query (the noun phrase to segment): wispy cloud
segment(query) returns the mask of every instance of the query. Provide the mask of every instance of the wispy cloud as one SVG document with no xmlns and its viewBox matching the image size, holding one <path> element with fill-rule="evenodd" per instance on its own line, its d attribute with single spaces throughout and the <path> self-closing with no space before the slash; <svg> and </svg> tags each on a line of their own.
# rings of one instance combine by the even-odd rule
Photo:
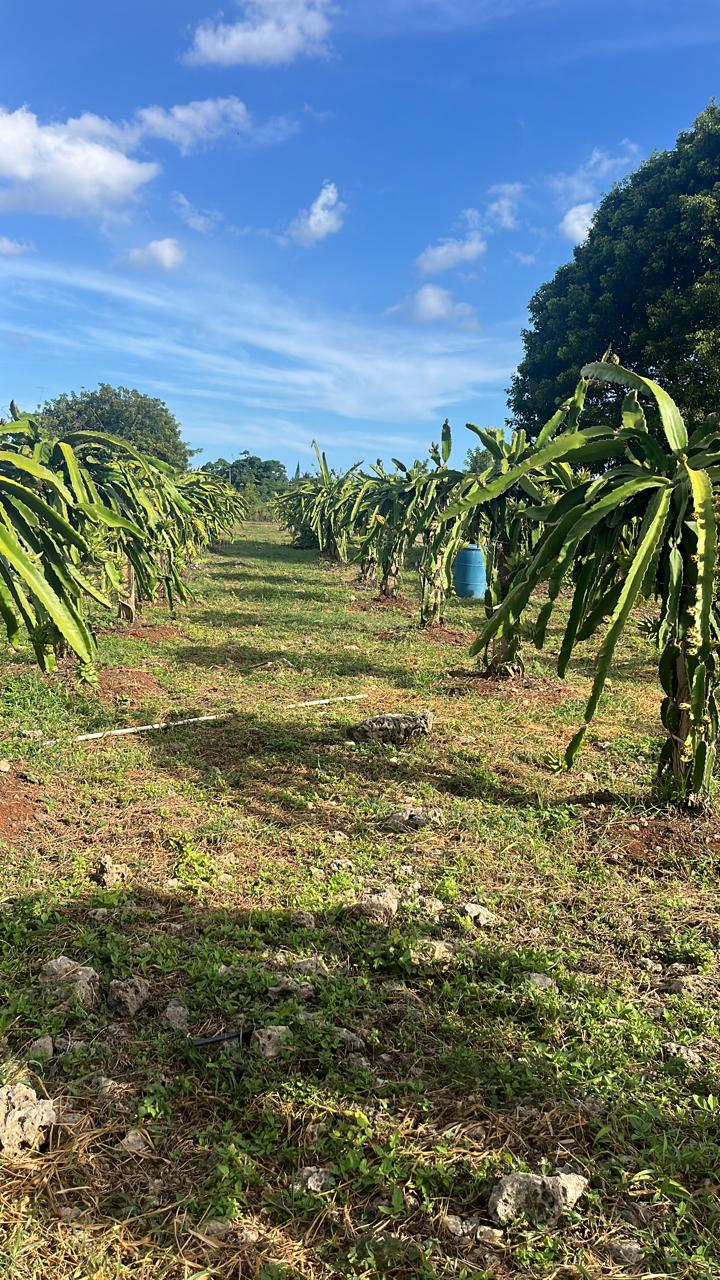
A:
<svg viewBox="0 0 720 1280">
<path fill-rule="evenodd" d="M 309 209 L 302 210 L 293 221 L 288 230 L 289 239 L 305 247 L 311 247 L 327 237 L 340 231 L 344 224 L 344 218 L 348 206 L 341 201 L 336 183 L 325 181 Z"/>
<path fill-rule="evenodd" d="M 487 222 L 491 227 L 503 230 L 515 230 L 518 226 L 518 211 L 521 199 L 525 189 L 525 185 L 519 182 L 498 183 L 489 188 L 491 198 L 487 206 L 485 217 Z"/>
<path fill-rule="evenodd" d="M 216 22 L 206 19 L 196 28 L 192 45 L 186 55 L 186 62 L 197 65 L 279 65 L 291 63 L 301 56 L 318 55 L 326 51 L 326 42 L 330 32 L 330 16 L 334 9 L 333 0 L 240 0 L 241 17 L 235 22 Z"/>
<path fill-rule="evenodd" d="M 223 214 L 216 210 L 199 209 L 190 202 L 185 195 L 180 192 L 174 192 L 172 198 L 174 207 L 179 217 L 192 229 L 201 234 L 209 234 L 216 229 L 223 219 Z"/>
<path fill-rule="evenodd" d="M 556 174 L 551 180 L 551 185 L 560 203 L 567 206 L 595 199 L 615 181 L 637 165 L 641 154 L 640 146 L 627 138 L 621 141 L 617 150 L 613 152 L 603 148 L 597 147 L 592 150 L 588 159 L 572 172 Z"/>
<path fill-rule="evenodd" d="M 562 235 L 574 243 L 581 243 L 587 236 L 596 208 L 599 197 L 617 180 L 637 165 L 641 152 L 639 145 L 626 138 L 621 141 L 617 150 L 613 151 L 598 147 L 592 150 L 587 161 L 571 172 L 557 174 L 550 179 L 550 184 L 563 215 L 558 225 L 558 229 Z"/>
<path fill-rule="evenodd" d="M 11 257 L 23 255 L 34 251 L 34 245 L 30 242 L 20 242 L 2 235 L 0 237 L 0 257 Z"/>
<path fill-rule="evenodd" d="M 173 388 L 172 402 L 188 423 L 208 419 L 204 406 L 211 402 L 240 424 L 251 414 L 262 423 L 280 415 L 309 426 L 323 416 L 343 420 L 349 437 L 359 449 L 380 432 L 368 424 L 432 422 L 458 404 L 501 389 L 517 358 L 516 341 L 479 335 L 473 329 L 413 326 L 384 320 L 362 323 L 334 313 L 318 315 L 282 294 L 241 284 L 230 294 L 218 278 L 197 278 L 143 283 L 127 281 L 109 273 L 76 270 L 33 259 L 0 259 L 4 311 L 0 327 L 34 337 L 36 348 L 49 354 L 74 350 L 83 367 L 100 365 L 109 381 L 127 378 L 151 390 L 163 383 Z M 48 317 L 60 298 L 62 320 L 51 326 Z"/>
</svg>

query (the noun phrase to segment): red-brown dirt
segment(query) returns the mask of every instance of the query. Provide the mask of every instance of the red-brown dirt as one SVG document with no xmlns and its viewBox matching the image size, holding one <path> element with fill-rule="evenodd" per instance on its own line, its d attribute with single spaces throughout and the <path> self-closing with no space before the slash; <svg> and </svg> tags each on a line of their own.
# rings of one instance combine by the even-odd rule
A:
<svg viewBox="0 0 720 1280">
<path fill-rule="evenodd" d="M 0 840 L 12 843 L 21 837 L 33 819 L 38 809 L 38 804 L 34 797 L 34 788 L 20 777 L 15 770 L 5 774 L 0 774 Z"/>
<path fill-rule="evenodd" d="M 107 668 L 98 673 L 98 690 L 101 700 L 107 704 L 112 704 L 121 699 L 131 703 L 141 703 L 151 699 L 165 697 L 165 691 L 155 676 L 141 670 L 122 668 Z"/>
</svg>

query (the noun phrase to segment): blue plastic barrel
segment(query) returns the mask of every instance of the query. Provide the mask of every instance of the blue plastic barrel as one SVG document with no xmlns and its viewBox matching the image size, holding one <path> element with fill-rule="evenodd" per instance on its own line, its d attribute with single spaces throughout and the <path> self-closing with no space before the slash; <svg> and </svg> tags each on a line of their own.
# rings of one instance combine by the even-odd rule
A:
<svg viewBox="0 0 720 1280">
<path fill-rule="evenodd" d="M 484 597 L 486 589 L 486 565 L 484 548 L 471 544 L 458 552 L 454 565 L 454 582 L 456 593 L 459 597 L 480 599 Z"/>
</svg>

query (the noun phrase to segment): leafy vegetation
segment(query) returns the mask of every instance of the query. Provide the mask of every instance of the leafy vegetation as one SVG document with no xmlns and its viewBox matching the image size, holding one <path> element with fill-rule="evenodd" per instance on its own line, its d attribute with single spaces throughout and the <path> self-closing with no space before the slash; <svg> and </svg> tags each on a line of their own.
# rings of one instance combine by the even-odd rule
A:
<svg viewBox="0 0 720 1280">
<path fill-rule="evenodd" d="M 559 435 L 545 429 L 525 459 L 489 484 L 476 483 L 462 505 L 483 505 L 496 500 L 529 471 L 537 474 L 548 461 L 604 468 L 598 476 L 573 485 L 555 501 L 528 512 L 541 522 L 542 532 L 533 551 L 515 569 L 502 600 L 481 630 L 475 648 L 483 647 L 498 631 L 522 617 L 540 583 L 548 583 L 548 599 L 541 609 L 534 632 L 540 646 L 566 576 L 573 580 L 573 599 L 559 655 L 558 672 L 564 674 L 576 643 L 593 635 L 608 622 L 582 727 L 567 748 L 565 762 L 572 764 L 592 720 L 611 669 L 617 643 L 638 599 L 655 596 L 660 600 L 658 678 L 664 693 L 662 721 L 668 735 L 659 759 L 659 788 L 689 807 L 709 801 L 718 732 L 716 655 L 720 644 L 720 623 L 714 594 L 718 568 L 714 493 L 720 482 L 720 436 L 716 417 L 709 418 L 689 436 L 676 404 L 656 383 L 608 362 L 587 365 L 573 399 L 579 414 L 592 381 L 624 389 L 621 425 L 582 428 L 574 421 Z M 650 397 L 663 432 L 659 435 L 649 429 L 638 394 Z"/>
<path fill-rule="evenodd" d="M 587 240 L 575 249 L 572 262 L 562 266 L 552 280 L 541 286 L 529 303 L 531 325 L 523 334 L 525 353 L 508 393 L 513 422 L 533 435 L 572 391 L 579 369 L 588 358 L 598 358 L 610 343 L 626 366 L 647 372 L 674 397 L 693 430 L 720 404 L 720 372 L 716 355 L 720 338 L 720 263 L 718 259 L 720 194 L 720 107 L 713 102 L 697 119 L 691 131 L 681 133 L 673 150 L 655 153 L 600 201 Z M 602 419 L 607 390 L 596 386 L 589 400 L 590 418 L 596 410 Z"/>
<path fill-rule="evenodd" d="M 153 599 L 161 583 L 171 608 L 175 597 L 187 598 L 181 572 L 192 556 L 238 522 L 244 510 L 240 498 L 227 486 L 202 473 L 175 473 L 163 462 L 143 455 L 126 442 L 104 432 L 71 430 L 63 435 L 50 435 L 47 421 L 21 415 L 13 404 L 13 420 L 0 427 L 0 587 L 0 613 L 10 643 L 17 648 L 24 632 L 30 637 L 37 662 L 43 670 L 51 670 L 66 647 L 74 652 L 90 675 L 96 654 L 95 630 L 89 612 L 96 606 L 106 610 L 115 608 L 132 621 L 139 602 Z"/>
</svg>

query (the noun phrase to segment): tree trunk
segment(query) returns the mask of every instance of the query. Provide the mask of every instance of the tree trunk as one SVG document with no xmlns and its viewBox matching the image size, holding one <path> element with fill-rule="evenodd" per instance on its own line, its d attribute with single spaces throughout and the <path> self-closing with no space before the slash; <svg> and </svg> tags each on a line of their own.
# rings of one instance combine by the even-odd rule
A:
<svg viewBox="0 0 720 1280">
<path fill-rule="evenodd" d="M 384 566 L 382 579 L 380 587 L 380 595 L 389 599 L 397 599 L 399 588 L 399 564 L 397 559 L 393 558 Z"/>
<path fill-rule="evenodd" d="M 131 623 L 135 621 L 137 610 L 137 599 L 135 570 L 130 560 L 126 557 L 124 568 L 124 578 L 122 592 L 118 601 L 118 616 L 123 620 Z"/>
<path fill-rule="evenodd" d="M 421 571 L 421 589 L 422 593 L 420 622 L 422 627 L 431 627 L 443 624 L 446 595 L 441 561 L 435 560 L 429 568 Z"/>
</svg>

